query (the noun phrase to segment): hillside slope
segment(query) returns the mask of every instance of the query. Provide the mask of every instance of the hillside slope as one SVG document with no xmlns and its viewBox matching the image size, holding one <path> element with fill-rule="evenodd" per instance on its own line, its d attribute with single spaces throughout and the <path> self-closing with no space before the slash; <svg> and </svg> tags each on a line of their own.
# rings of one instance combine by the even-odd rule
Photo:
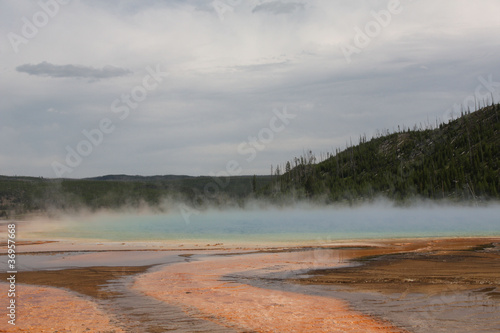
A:
<svg viewBox="0 0 500 333">
<path fill-rule="evenodd" d="M 397 200 L 418 197 L 435 199 L 444 198 L 459 200 L 499 198 L 500 188 L 500 103 L 466 114 L 435 129 L 421 129 L 405 130 L 368 140 L 361 138 L 359 144 L 340 151 L 320 163 L 315 163 L 312 154 L 295 159 L 280 169 L 286 172 L 276 177 L 273 185 L 263 192 L 264 195 L 294 193 L 299 196 L 313 197 L 326 195 L 329 201 L 336 201 L 372 198 L 381 195 Z"/>
<path fill-rule="evenodd" d="M 409 129 L 371 139 L 361 138 L 359 144 L 329 155 L 327 159 L 315 164 L 315 157 L 311 152 L 275 169 L 276 173 L 272 176 L 206 177 L 174 176 L 148 176 L 110 175 L 86 179 L 47 179 L 31 177 L 12 177 L 0 176 L 0 219 L 33 212 L 44 212 L 52 210 L 99 209 L 121 209 L 125 207 L 140 207 L 144 205 L 161 208 L 166 198 L 181 201 L 194 206 L 243 204 L 245 199 L 257 196 L 270 203 L 283 198 L 318 198 L 327 202 L 351 202 L 375 198 L 381 195 L 394 200 L 404 200 L 414 198 L 465 200 L 477 201 L 500 198 L 500 103 L 466 114 L 435 129 Z"/>
</svg>

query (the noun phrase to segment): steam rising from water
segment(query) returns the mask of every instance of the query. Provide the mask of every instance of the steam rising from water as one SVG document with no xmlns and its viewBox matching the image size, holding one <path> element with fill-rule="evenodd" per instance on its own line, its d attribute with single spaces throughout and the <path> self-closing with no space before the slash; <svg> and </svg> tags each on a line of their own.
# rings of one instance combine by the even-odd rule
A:
<svg viewBox="0 0 500 333">
<path fill-rule="evenodd" d="M 123 241 L 191 241 L 232 242 L 298 242 L 349 239 L 418 237 L 485 236 L 500 236 L 500 205 L 484 207 L 440 206 L 430 205 L 405 208 L 398 208 L 386 203 L 378 203 L 354 208 L 342 207 L 315 207 L 308 205 L 296 206 L 295 208 L 237 209 L 220 210 L 210 209 L 190 216 L 189 220 L 185 219 L 180 211 L 159 214 L 151 213 L 101 213 L 66 217 L 49 221 L 33 221 L 25 234 L 20 237 L 43 239 L 69 239 Z"/>
</svg>

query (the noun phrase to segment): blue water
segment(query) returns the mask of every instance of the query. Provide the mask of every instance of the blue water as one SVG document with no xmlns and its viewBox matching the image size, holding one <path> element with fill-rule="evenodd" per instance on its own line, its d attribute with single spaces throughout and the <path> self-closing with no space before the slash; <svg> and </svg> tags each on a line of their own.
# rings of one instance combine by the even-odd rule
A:
<svg viewBox="0 0 500 333">
<path fill-rule="evenodd" d="M 168 240 L 187 241 L 192 240 L 253 242 L 257 241 L 276 242 L 319 241 L 353 239 L 423 237 L 486 236 L 500 236 L 500 206 L 480 207 L 455 207 L 457 206 L 397 208 L 386 205 L 370 205 L 356 208 L 303 208 L 232 210 L 211 210 L 184 215 L 178 210 L 163 214 L 98 214 L 88 217 L 75 217 L 64 219 L 57 229 L 40 233 L 39 236 L 46 238 L 72 238 L 117 241 L 161 241 Z"/>
</svg>

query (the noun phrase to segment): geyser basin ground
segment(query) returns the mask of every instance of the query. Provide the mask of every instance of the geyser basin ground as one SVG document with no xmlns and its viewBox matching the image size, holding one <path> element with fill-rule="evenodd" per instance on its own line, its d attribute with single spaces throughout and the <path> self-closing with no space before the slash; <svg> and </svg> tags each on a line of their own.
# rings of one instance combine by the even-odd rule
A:
<svg viewBox="0 0 500 333">
<path fill-rule="evenodd" d="M 496 315 L 500 310 L 498 284 L 500 280 L 499 207 L 429 207 L 395 208 L 382 205 L 373 205 L 357 208 L 307 208 L 252 210 L 204 211 L 187 221 L 179 214 L 99 214 L 49 220 L 40 219 L 17 223 L 18 238 L 23 239 L 18 247 L 19 271 L 17 275 L 19 315 L 17 329 L 68 332 L 88 331 L 133 332 L 154 332 L 168 330 L 180 332 L 295 332 L 417 332 L 440 331 L 469 332 L 480 327 L 482 332 L 497 332 L 500 328 Z M 376 268 L 366 265 L 366 270 L 340 270 L 341 275 L 331 275 L 329 270 L 349 266 L 352 258 L 389 254 L 396 257 L 378 257 Z M 0 322 L 0 330 L 13 331 L 5 322 Z M 310 270 L 326 269 L 322 275 L 314 275 Z M 437 273 L 442 275 L 438 282 L 429 287 Z M 0 282 L 0 292 L 5 293 L 7 284 Z M 299 285 L 297 279 L 310 278 Z M 4 254 L 8 250 L 4 243 L 1 248 Z M 6 266 L 5 255 L 0 264 Z M 365 275 L 370 277 L 365 284 L 363 279 Z"/>
<path fill-rule="evenodd" d="M 497 315 L 500 310 L 500 291 L 497 287 L 500 282 L 500 238 L 430 239 L 357 242 L 353 244 L 344 241 L 340 247 L 331 246 L 310 248 L 286 247 L 254 251 L 218 249 L 161 250 L 156 248 L 138 251 L 125 246 L 122 250 L 80 252 L 21 253 L 19 257 L 39 257 L 35 266 L 48 269 L 17 272 L 18 295 L 17 302 L 19 314 L 17 329 L 34 332 L 159 332 L 167 330 L 177 332 L 436 332 L 498 332 L 500 326 Z M 351 278 L 346 267 L 352 258 L 379 256 L 375 268 L 367 265 L 364 275 L 361 268 L 355 270 Z M 341 268 L 341 283 L 337 284 L 339 276 L 335 275 L 312 275 L 311 270 L 330 269 Z M 40 251 L 50 251 L 57 243 L 37 245 Z M 157 263 L 151 268 L 137 266 L 140 255 L 146 264 Z M 440 275 L 440 280 L 429 289 L 424 284 Z M 0 330 L 13 331 L 5 322 L 0 322 Z M 7 284 L 0 282 L 0 292 L 7 292 Z M 133 267 L 122 266 L 128 257 Z M 360 280 L 360 274 L 368 277 L 367 284 Z M 298 279 L 307 279 L 302 283 L 290 282 Z M 21 246 L 21 252 L 34 245 Z M 92 259 L 97 266 L 87 267 Z M 454 268 L 441 267 L 440 262 Z"/>
</svg>

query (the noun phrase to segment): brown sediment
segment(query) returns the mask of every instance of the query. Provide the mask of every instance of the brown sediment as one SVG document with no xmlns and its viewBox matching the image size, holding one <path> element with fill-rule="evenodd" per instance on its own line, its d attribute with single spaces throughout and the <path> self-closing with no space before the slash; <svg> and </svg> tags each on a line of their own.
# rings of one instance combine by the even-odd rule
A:
<svg viewBox="0 0 500 333">
<path fill-rule="evenodd" d="M 334 269 L 311 270 L 308 274 L 313 276 L 303 279 L 294 279 L 289 282 L 304 284 L 330 284 L 348 286 L 356 290 L 375 291 L 385 293 L 423 293 L 436 294 L 446 290 L 463 290 L 492 287 L 491 296 L 497 295 L 496 287 L 500 285 L 500 239 L 496 238 L 489 239 L 462 239 L 421 241 L 404 244 L 395 251 L 394 247 L 390 245 L 384 249 L 361 251 L 357 254 L 357 260 L 363 264 L 359 266 Z"/>
<path fill-rule="evenodd" d="M 18 284 L 16 287 L 16 315 L 15 326 L 8 323 L 8 319 L 5 306 L 0 312 L 2 319 L 0 322 L 0 332 L 95 332 L 114 332 L 119 333 L 124 331 L 113 323 L 113 319 L 101 310 L 95 303 L 90 300 L 77 296 L 70 292 L 61 289 L 46 287 L 33 286 Z M 1 282 L 0 287 L 0 293 L 6 295 L 9 288 L 7 284 Z"/>
<path fill-rule="evenodd" d="M 56 241 L 17 241 L 16 244 L 18 246 L 37 245 L 48 244 L 52 243 L 56 243 Z M 0 242 L 0 248 L 5 247 L 7 247 L 8 243 L 6 242 Z"/>
<path fill-rule="evenodd" d="M 117 279 L 124 276 L 138 274 L 145 272 L 151 266 L 129 267 L 109 267 L 93 267 L 72 269 L 56 270 L 19 272 L 16 276 L 16 282 L 26 284 L 42 286 L 47 286 L 70 289 L 75 292 L 92 297 L 102 299 L 108 298 L 113 295 L 110 291 L 103 291 L 100 287 L 110 280 Z M 9 274 L 4 273 L 0 273 L 0 280 L 5 282 Z"/>
</svg>

